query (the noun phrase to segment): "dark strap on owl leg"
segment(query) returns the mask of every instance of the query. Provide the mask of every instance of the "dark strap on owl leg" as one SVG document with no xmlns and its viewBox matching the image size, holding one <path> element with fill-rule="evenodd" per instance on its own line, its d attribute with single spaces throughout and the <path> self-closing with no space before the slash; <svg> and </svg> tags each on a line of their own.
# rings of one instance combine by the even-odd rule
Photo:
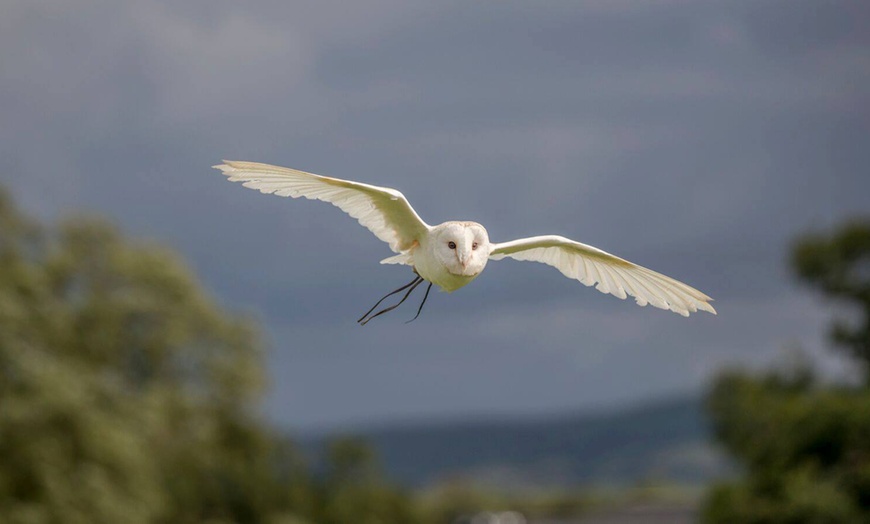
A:
<svg viewBox="0 0 870 524">
<path fill-rule="evenodd" d="M 410 320 L 406 322 L 406 324 L 412 322 L 418 318 L 427 299 L 432 286 L 432 282 L 430 282 L 424 295 L 423 301 L 421 303 L 419 307 L 415 316 Z"/>
<path fill-rule="evenodd" d="M 364 325 L 373 318 L 398 307 L 424 279 L 418 275 L 411 282 L 389 293 L 383 297 L 368 311 L 356 322 Z M 366 319 L 367 316 L 387 298 L 408 288 L 411 287 L 399 303 L 389 308 L 387 308 Z"/>
</svg>

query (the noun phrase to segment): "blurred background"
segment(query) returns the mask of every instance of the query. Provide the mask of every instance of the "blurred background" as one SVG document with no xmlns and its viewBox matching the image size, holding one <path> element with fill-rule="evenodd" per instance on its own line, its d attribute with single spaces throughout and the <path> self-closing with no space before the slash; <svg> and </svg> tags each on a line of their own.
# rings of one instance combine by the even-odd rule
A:
<svg viewBox="0 0 870 524">
<path fill-rule="evenodd" d="M 866 2 L 758 1 L 414 2 L 0 1 L 0 522 L 162 522 L 386 523 L 399 522 L 860 522 L 870 520 L 870 175 L 870 9 Z M 494 241 L 554 233 L 585 242 L 688 283 L 714 297 L 719 315 L 680 316 L 602 295 L 540 264 L 496 262 L 472 285 L 453 294 L 433 293 L 417 322 L 411 305 L 360 328 L 354 321 L 379 297 L 411 279 L 408 268 L 378 265 L 390 249 L 331 205 L 265 196 L 230 183 L 210 167 L 224 158 L 266 162 L 399 189 L 430 225 L 457 218 L 482 222 Z"/>
</svg>

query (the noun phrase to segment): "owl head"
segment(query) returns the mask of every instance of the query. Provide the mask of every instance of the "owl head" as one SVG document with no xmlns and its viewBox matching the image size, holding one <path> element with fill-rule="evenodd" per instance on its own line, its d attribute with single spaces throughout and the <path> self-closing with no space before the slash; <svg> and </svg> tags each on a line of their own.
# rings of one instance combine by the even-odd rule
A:
<svg viewBox="0 0 870 524">
<path fill-rule="evenodd" d="M 491 250 L 487 230 L 481 225 L 474 222 L 448 222 L 438 226 L 433 230 L 432 238 L 434 242 L 433 251 L 437 260 L 452 274 L 466 276 L 475 276 L 483 270 L 487 262 Z"/>
</svg>

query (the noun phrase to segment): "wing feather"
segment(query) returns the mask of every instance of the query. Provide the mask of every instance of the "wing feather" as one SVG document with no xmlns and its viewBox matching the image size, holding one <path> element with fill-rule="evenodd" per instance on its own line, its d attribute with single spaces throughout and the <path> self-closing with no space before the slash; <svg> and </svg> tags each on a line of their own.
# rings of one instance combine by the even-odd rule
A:
<svg viewBox="0 0 870 524">
<path fill-rule="evenodd" d="M 598 249 L 560 236 L 549 235 L 521 239 L 493 245 L 489 258 L 496 260 L 508 257 L 518 260 L 540 262 L 554 267 L 567 277 L 578 280 L 586 286 L 595 286 L 598 291 L 624 299 L 628 296 L 634 297 L 638 305 L 644 306 L 648 304 L 686 316 L 701 309 L 715 314 L 715 309 L 709 304 L 712 300 L 709 296 L 681 282 Z"/>
<path fill-rule="evenodd" d="M 401 192 L 393 189 L 317 175 L 289 168 L 253 162 L 223 160 L 223 164 L 213 166 L 234 182 L 241 182 L 244 187 L 256 189 L 263 193 L 294 198 L 302 197 L 329 202 L 355 218 L 381 240 L 387 243 L 394 252 L 403 253 L 411 249 L 430 228 L 416 213 Z"/>
</svg>

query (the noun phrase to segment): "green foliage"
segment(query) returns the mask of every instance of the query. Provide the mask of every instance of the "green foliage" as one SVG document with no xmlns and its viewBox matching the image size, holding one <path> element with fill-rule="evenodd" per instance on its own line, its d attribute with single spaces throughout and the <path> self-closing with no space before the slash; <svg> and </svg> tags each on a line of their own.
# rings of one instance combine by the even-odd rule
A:
<svg viewBox="0 0 870 524">
<path fill-rule="evenodd" d="M 788 369 L 757 375 L 735 371 L 722 373 L 708 394 L 707 405 L 713 420 L 715 434 L 720 443 L 744 465 L 744 477 L 714 487 L 707 495 L 702 514 L 703 521 L 713 523 L 841 523 L 870 522 L 870 388 L 818 384 L 809 366 L 804 363 Z M 800 276 L 828 296 L 846 300 L 859 307 L 861 319 L 870 319 L 870 274 L 865 271 L 870 255 L 870 223 L 851 223 L 829 237 L 808 236 L 797 243 L 793 255 L 794 266 Z M 835 342 L 849 349 L 865 368 L 870 360 L 867 323 L 857 327 L 847 327 L 839 320 L 833 332 Z"/>
<path fill-rule="evenodd" d="M 790 380 L 775 373 L 760 378 L 731 371 L 719 378 L 708 398 L 708 406 L 713 417 L 715 433 L 720 442 L 745 465 L 746 478 L 737 483 L 720 485 L 710 493 L 705 513 L 708 522 L 857 522 L 870 520 L 870 397 L 865 390 L 814 386 Z"/>
<path fill-rule="evenodd" d="M 413 524 L 423 522 L 423 517 L 409 496 L 391 487 L 383 481 L 372 450 L 361 441 L 350 438 L 336 440 L 331 443 L 329 451 L 328 470 L 321 489 L 323 504 L 317 521 L 326 524 L 338 524 L 355 522 L 361 524 L 378 524 L 388 522 Z"/>
<path fill-rule="evenodd" d="M 866 512 L 862 514 L 848 494 L 844 493 L 836 483 L 819 478 L 815 472 L 798 470 L 783 479 L 776 494 L 761 494 L 761 488 L 752 484 L 724 484 L 714 487 L 708 497 L 701 519 L 706 522 L 741 523 L 753 524 L 848 523 L 866 522 Z"/>
<path fill-rule="evenodd" d="M 830 236 L 812 234 L 800 238 L 793 249 L 792 265 L 800 278 L 829 297 L 854 307 L 859 311 L 857 323 L 841 318 L 835 320 L 830 333 L 832 340 L 861 362 L 866 373 L 870 364 L 870 221 L 856 221 L 843 226 Z M 870 382 L 870 373 L 866 378 Z"/>
<path fill-rule="evenodd" d="M 256 415 L 256 405 L 263 388 L 262 350 L 253 324 L 220 311 L 177 257 L 159 246 L 131 243 L 103 221 L 92 219 L 69 220 L 56 228 L 44 228 L 22 216 L 0 189 L 0 522 L 15 524 L 70 523 L 315 523 L 416 523 L 409 498 L 381 481 L 364 446 L 336 450 L 328 480 L 313 479 L 291 443 L 279 439 Z"/>
</svg>

